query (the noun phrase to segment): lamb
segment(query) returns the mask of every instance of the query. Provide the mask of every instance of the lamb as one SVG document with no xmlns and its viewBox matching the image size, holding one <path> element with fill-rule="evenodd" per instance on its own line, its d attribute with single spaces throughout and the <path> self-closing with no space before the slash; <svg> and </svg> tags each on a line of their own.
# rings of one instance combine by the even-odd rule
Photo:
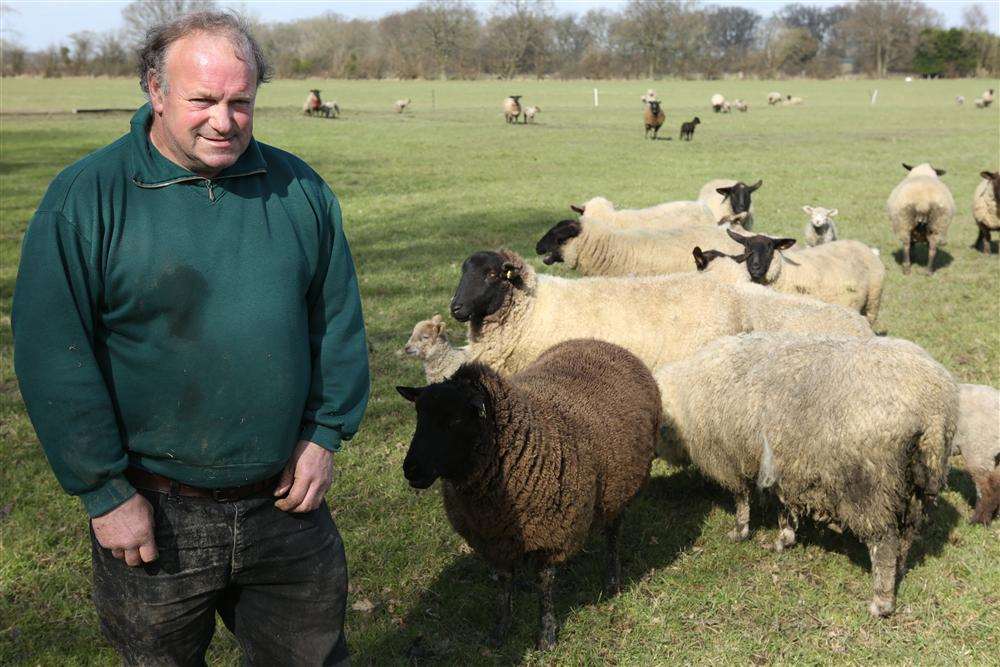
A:
<svg viewBox="0 0 1000 667">
<path fill-rule="evenodd" d="M 692 461 L 703 473 L 736 495 L 736 522 L 729 538 L 740 542 L 749 536 L 749 496 L 753 487 L 775 493 L 782 504 L 775 550 L 794 545 L 798 516 L 806 515 L 850 529 L 869 548 L 875 591 L 868 611 L 877 618 L 891 613 L 895 605 L 895 585 L 905 568 L 907 555 L 926 505 L 933 502 L 947 480 L 947 458 L 958 421 L 958 389 L 949 372 L 916 345 L 901 339 L 824 336 L 778 333 L 755 333 L 721 338 L 685 360 L 663 366 L 654 373 L 663 397 L 664 426 L 660 454 L 674 462 Z"/>
<path fill-rule="evenodd" d="M 743 250 L 741 245 L 729 239 L 725 230 L 702 225 L 673 227 L 661 229 L 642 229 L 620 230 L 584 216 L 577 220 L 563 220 L 551 228 L 536 244 L 536 253 L 543 256 L 545 265 L 561 262 L 585 276 L 649 276 L 692 271 L 690 253 L 695 246 L 707 246 L 738 254 Z"/>
<path fill-rule="evenodd" d="M 537 113 L 540 112 L 540 107 L 536 106 L 529 106 L 524 109 L 525 124 L 530 120 L 534 120 Z"/>
<path fill-rule="evenodd" d="M 311 89 L 304 103 L 302 108 L 304 115 L 312 115 L 320 110 L 322 103 L 320 95 L 320 90 L 316 89 Z"/>
<path fill-rule="evenodd" d="M 958 428 L 953 442 L 952 454 L 961 453 L 967 469 L 976 486 L 977 502 L 970 522 L 988 526 L 1000 507 L 1000 393 L 992 387 L 982 385 L 960 384 Z"/>
<path fill-rule="evenodd" d="M 619 229 L 650 228 L 664 228 L 685 225 L 706 225 L 713 226 L 720 223 L 706 204 L 698 201 L 673 201 L 641 209 L 623 209 L 615 210 L 614 205 L 604 197 L 594 197 L 581 206 L 571 205 L 570 208 L 575 212 Z"/>
<path fill-rule="evenodd" d="M 783 103 L 785 105 L 791 106 L 795 106 L 804 104 L 804 99 L 797 96 L 787 95 Z"/>
<path fill-rule="evenodd" d="M 645 137 L 649 138 L 650 129 L 653 132 L 652 139 L 656 140 L 659 129 L 665 121 L 665 115 L 661 107 L 660 102 L 655 99 L 647 103 L 644 113 L 645 133 Z"/>
<path fill-rule="evenodd" d="M 767 97 L 767 101 L 769 106 L 773 106 L 781 103 L 784 98 L 780 93 L 776 92 L 770 92 Z"/>
<path fill-rule="evenodd" d="M 410 97 L 405 99 L 400 99 L 394 102 L 393 108 L 397 113 L 401 113 L 409 106 L 411 102 Z"/>
<path fill-rule="evenodd" d="M 874 325 L 878 315 L 885 278 L 885 268 L 878 256 L 867 246 L 855 240 L 840 240 L 813 247 L 778 253 L 775 262 L 775 251 L 787 250 L 796 242 L 792 238 L 776 238 L 760 235 L 749 236 L 727 231 L 732 240 L 743 246 L 744 252 L 732 262 L 745 263 L 751 282 L 768 285 L 781 292 L 804 295 L 829 303 L 840 305 L 865 315 L 870 324 Z M 709 264 L 709 273 L 718 264 L 725 264 L 726 259 Z"/>
<path fill-rule="evenodd" d="M 747 112 L 749 108 L 747 102 L 741 99 L 738 99 L 734 101 L 732 106 L 741 112 Z"/>
<path fill-rule="evenodd" d="M 483 364 L 464 364 L 449 381 L 420 388 L 396 387 L 400 394 L 416 404 L 417 427 L 402 468 L 412 487 L 424 489 L 441 476 L 443 501 L 449 522 L 477 553 L 497 569 L 500 581 L 494 642 L 500 644 L 511 624 L 514 567 L 526 561 L 535 566 L 542 615 L 537 646 L 541 651 L 555 647 L 557 630 L 553 601 L 556 567 L 581 551 L 591 530 L 603 528 L 607 546 L 605 593 L 616 595 L 622 582 L 618 544 L 623 510 L 648 480 L 661 422 L 661 399 L 655 380 L 639 359 L 621 347 L 596 340 L 568 340 L 549 349 L 523 371 L 506 379 Z"/>
<path fill-rule="evenodd" d="M 965 101 L 965 97 L 961 95 L 957 95 L 955 99 L 958 106 L 960 106 L 964 105 Z"/>
<path fill-rule="evenodd" d="M 426 377 L 429 383 L 438 382 L 451 376 L 464 363 L 468 360 L 466 348 L 453 348 L 445 331 L 446 326 L 441 316 L 436 314 L 429 320 L 422 320 L 415 325 L 411 335 L 405 346 L 398 353 L 422 360 Z"/>
<path fill-rule="evenodd" d="M 979 184 L 974 192 L 972 209 L 974 219 L 979 229 L 978 237 L 973 247 L 988 255 L 992 253 L 991 242 L 991 231 L 1000 231 L 1000 172 L 983 171 L 979 174 L 983 179 Z"/>
<path fill-rule="evenodd" d="M 974 101 L 974 106 L 977 108 L 986 108 L 987 104 L 982 98 L 975 98 Z"/>
<path fill-rule="evenodd" d="M 838 214 L 838 209 L 829 209 L 821 207 L 802 206 L 803 211 L 810 216 L 810 221 L 806 223 L 803 234 L 806 245 L 812 247 L 837 240 L 838 234 L 836 224 L 832 218 Z"/>
<path fill-rule="evenodd" d="M 338 104 L 336 101 L 322 102 L 317 112 L 328 118 L 337 118 L 340 114 L 340 109 Z"/>
<path fill-rule="evenodd" d="M 644 278 L 586 278 L 574 280 L 539 274 L 516 253 L 504 250 L 496 252 L 476 252 L 463 262 L 462 275 L 451 303 L 451 314 L 457 321 L 468 322 L 469 358 L 486 364 L 501 373 L 519 372 L 551 345 L 574 338 L 593 337 L 623 346 L 637 356 L 650 368 L 685 357 L 717 337 L 753 330 L 775 330 L 865 336 L 874 335 L 865 319 L 849 310 L 802 297 L 781 294 L 758 285 L 726 285 L 708 276 L 692 273 Z"/>
<path fill-rule="evenodd" d="M 938 247 L 945 245 L 950 224 L 955 212 L 955 205 L 953 197 L 947 186 L 940 181 L 939 176 L 946 174 L 944 170 L 937 169 L 926 163 L 913 167 L 903 162 L 903 166 L 909 173 L 892 191 L 887 201 L 887 209 L 893 232 L 902 244 L 903 258 L 903 274 L 909 274 L 911 266 L 910 251 L 912 243 L 928 243 L 927 273 L 932 274 L 934 270 L 934 262 Z"/>
<path fill-rule="evenodd" d="M 523 96 L 519 95 L 512 95 L 504 99 L 503 107 L 505 119 L 508 124 L 516 124 L 522 112 L 522 108 L 518 100 Z"/>
<path fill-rule="evenodd" d="M 700 124 L 700 119 L 696 116 L 689 122 L 682 123 L 680 130 L 680 139 L 683 140 L 685 139 L 689 141 L 692 140 L 696 125 Z"/>
<path fill-rule="evenodd" d="M 724 101 L 722 105 L 721 112 L 724 113 L 730 113 L 732 107 L 729 101 Z"/>
<path fill-rule="evenodd" d="M 716 93 L 711 96 L 710 103 L 713 110 L 715 113 L 721 112 L 725 103 L 725 97 L 721 94 Z"/>
<path fill-rule="evenodd" d="M 753 222 L 753 210 L 751 194 L 762 186 L 762 179 L 749 186 L 743 182 L 731 179 L 715 179 L 705 184 L 699 192 L 697 199 L 705 204 L 710 208 L 714 220 L 719 220 L 728 215 L 732 215 L 744 212 L 749 213 L 743 225 L 748 230 L 752 228 Z"/>
</svg>

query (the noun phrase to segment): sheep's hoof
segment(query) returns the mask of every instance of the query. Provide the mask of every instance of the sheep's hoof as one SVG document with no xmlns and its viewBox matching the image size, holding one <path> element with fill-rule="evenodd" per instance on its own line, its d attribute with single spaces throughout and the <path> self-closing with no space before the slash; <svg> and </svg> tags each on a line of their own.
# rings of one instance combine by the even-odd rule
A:
<svg viewBox="0 0 1000 667">
<path fill-rule="evenodd" d="M 741 528 L 735 528 L 728 532 L 727 535 L 728 539 L 733 542 L 741 542 L 746 540 L 749 536 L 749 526 L 744 526 Z"/>
<path fill-rule="evenodd" d="M 890 599 L 885 599 L 875 595 L 869 606 L 869 612 L 872 617 L 877 618 L 883 618 L 889 616 L 894 610 L 894 602 Z"/>
</svg>

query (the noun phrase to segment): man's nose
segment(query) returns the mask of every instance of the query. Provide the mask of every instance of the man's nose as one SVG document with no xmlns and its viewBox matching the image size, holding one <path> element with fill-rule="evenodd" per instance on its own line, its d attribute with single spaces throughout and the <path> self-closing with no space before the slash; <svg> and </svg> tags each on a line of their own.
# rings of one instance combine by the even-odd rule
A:
<svg viewBox="0 0 1000 667">
<path fill-rule="evenodd" d="M 216 104 L 210 118 L 210 125 L 214 131 L 223 136 L 228 136 L 231 131 L 233 126 L 232 109 L 228 104 Z"/>
</svg>

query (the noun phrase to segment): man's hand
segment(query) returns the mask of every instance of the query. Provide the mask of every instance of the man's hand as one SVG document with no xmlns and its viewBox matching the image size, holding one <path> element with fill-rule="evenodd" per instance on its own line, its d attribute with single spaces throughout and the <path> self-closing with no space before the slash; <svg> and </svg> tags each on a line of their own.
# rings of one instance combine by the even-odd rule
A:
<svg viewBox="0 0 1000 667">
<path fill-rule="evenodd" d="M 304 440 L 298 442 L 289 461 L 284 469 L 274 492 L 274 496 L 288 495 L 276 501 L 275 506 L 282 511 L 295 512 L 308 512 L 318 508 L 332 483 L 333 469 L 333 453 L 312 442 Z"/>
<path fill-rule="evenodd" d="M 103 548 L 111 549 L 113 557 L 125 560 L 126 564 L 133 567 L 156 560 L 158 555 L 154 537 L 154 527 L 152 506 L 141 494 L 136 493 L 133 497 L 107 513 L 92 519 L 92 526 L 98 542 Z"/>
</svg>

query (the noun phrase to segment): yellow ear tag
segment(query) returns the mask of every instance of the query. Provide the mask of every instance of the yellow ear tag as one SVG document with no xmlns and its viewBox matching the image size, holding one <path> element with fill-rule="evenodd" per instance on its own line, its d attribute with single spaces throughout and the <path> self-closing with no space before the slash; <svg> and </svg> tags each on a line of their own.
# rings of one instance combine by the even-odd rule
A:
<svg viewBox="0 0 1000 667">
<path fill-rule="evenodd" d="M 514 274 L 513 270 L 508 270 L 505 275 L 507 280 L 512 280 Z"/>
</svg>

